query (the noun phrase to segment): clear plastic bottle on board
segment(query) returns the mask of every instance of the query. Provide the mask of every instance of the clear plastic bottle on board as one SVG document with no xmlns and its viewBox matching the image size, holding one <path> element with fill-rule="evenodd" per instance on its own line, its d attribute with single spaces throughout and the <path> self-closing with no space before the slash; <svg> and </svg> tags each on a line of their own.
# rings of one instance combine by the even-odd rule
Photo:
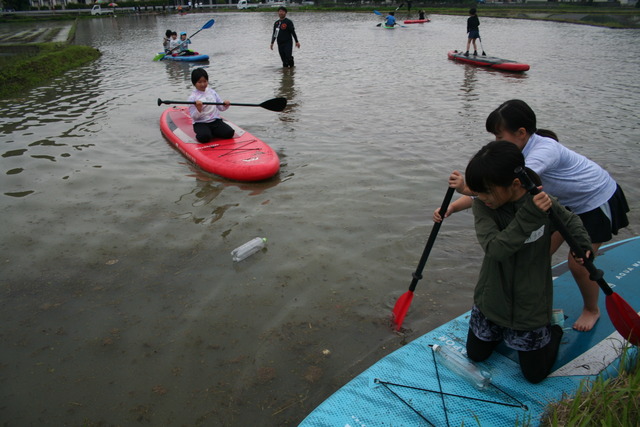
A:
<svg viewBox="0 0 640 427">
<path fill-rule="evenodd" d="M 257 252 L 265 247 L 267 239 L 266 238 L 256 237 L 248 242 L 233 250 L 231 253 L 234 262 L 238 262 L 243 260 Z"/>
<path fill-rule="evenodd" d="M 491 374 L 487 371 L 481 369 L 461 353 L 454 350 L 445 345 L 433 345 L 432 349 L 437 361 L 448 368 L 452 371 L 472 384 L 479 389 L 485 389 L 491 382 Z"/>
</svg>

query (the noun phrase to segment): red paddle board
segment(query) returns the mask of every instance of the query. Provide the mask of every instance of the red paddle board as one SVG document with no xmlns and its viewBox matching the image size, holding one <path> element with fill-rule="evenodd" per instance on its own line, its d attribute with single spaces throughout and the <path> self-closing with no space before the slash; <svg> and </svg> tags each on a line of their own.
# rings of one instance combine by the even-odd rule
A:
<svg viewBox="0 0 640 427">
<path fill-rule="evenodd" d="M 226 178 L 238 181 L 259 181 L 272 177 L 278 172 L 280 163 L 277 154 L 267 144 L 250 133 L 225 120 L 235 131 L 234 137 L 230 139 L 215 139 L 207 143 L 199 143 L 195 138 L 193 123 L 188 111 L 188 107 L 172 107 L 163 112 L 160 119 L 160 125 L 161 131 L 168 140 L 189 159 L 204 170 Z"/>
<path fill-rule="evenodd" d="M 462 51 L 453 50 L 448 52 L 448 58 L 455 61 L 474 65 L 484 67 L 505 71 L 522 72 L 529 70 L 530 68 L 529 64 L 520 63 L 515 61 L 489 56 L 474 55 L 470 54 L 466 57 Z"/>
</svg>

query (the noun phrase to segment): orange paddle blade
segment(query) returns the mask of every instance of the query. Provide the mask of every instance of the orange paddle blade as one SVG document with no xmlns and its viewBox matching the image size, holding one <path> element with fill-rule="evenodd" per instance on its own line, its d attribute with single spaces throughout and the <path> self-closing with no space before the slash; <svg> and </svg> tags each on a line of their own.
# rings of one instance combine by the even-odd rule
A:
<svg viewBox="0 0 640 427">
<path fill-rule="evenodd" d="M 396 303 L 392 312 L 392 320 L 396 325 L 396 330 L 400 330 L 405 317 L 407 313 L 411 303 L 414 295 L 413 291 L 407 291 L 398 299 Z"/>
<path fill-rule="evenodd" d="M 618 332 L 633 345 L 638 346 L 640 345 L 640 317 L 637 313 L 625 300 L 620 297 L 617 293 L 613 292 L 611 295 L 607 295 L 606 300 L 606 306 L 608 314 L 612 323 Z"/>
</svg>

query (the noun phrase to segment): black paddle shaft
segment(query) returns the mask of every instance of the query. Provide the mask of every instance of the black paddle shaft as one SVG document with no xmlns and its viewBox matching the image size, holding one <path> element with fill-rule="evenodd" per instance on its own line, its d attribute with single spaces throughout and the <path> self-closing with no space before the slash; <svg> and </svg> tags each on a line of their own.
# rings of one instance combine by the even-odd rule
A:
<svg viewBox="0 0 640 427">
<path fill-rule="evenodd" d="M 552 207 L 549 211 L 550 217 L 555 226 L 568 244 L 571 250 L 578 258 L 582 258 L 584 262 L 584 267 L 590 272 L 590 279 L 598 284 L 607 296 L 612 294 L 613 291 L 604 278 L 604 274 L 602 270 L 596 268 L 591 258 L 588 258 L 583 250 L 569 231 L 565 225 L 560 219 Z M 540 191 L 527 174 L 524 168 L 520 166 L 515 171 L 516 176 L 520 179 L 522 186 L 530 193 L 536 196 Z"/>
<path fill-rule="evenodd" d="M 264 103 L 259 104 L 237 103 L 230 103 L 229 106 L 242 106 L 257 107 L 261 107 L 268 110 L 279 112 L 284 110 L 287 104 L 287 98 L 274 98 L 263 102 Z M 194 105 L 197 103 L 194 101 L 185 101 L 163 100 L 158 98 L 157 102 L 158 106 L 165 104 L 181 104 Z M 202 105 L 224 105 L 224 103 L 210 102 L 203 102 Z"/>
<path fill-rule="evenodd" d="M 443 221 L 439 222 L 434 222 L 433 227 L 416 270 L 412 275 L 413 278 L 409 288 L 409 292 L 413 292 L 419 280 L 423 278 L 422 273 L 425 266 L 439 230 Z M 450 187 L 447 191 L 439 212 L 443 220 L 453 195 L 455 189 Z"/>
</svg>

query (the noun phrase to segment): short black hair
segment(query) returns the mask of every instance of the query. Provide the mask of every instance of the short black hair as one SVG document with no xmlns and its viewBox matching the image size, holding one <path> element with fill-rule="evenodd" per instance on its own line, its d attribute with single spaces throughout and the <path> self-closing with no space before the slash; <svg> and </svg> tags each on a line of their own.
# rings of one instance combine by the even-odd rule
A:
<svg viewBox="0 0 640 427">
<path fill-rule="evenodd" d="M 282 10 L 286 13 L 288 12 L 286 7 L 282 6 L 281 5 L 278 9 L 278 11 Z"/>
<path fill-rule="evenodd" d="M 465 178 L 467 185 L 473 192 L 480 193 L 489 193 L 492 186 L 509 187 L 516 177 L 515 170 L 518 167 L 525 167 L 525 162 L 524 157 L 521 151 L 515 144 L 505 141 L 492 141 L 481 148 L 471 160 L 467 166 L 465 173 Z"/>
<path fill-rule="evenodd" d="M 197 68 L 192 71 L 191 78 L 192 84 L 194 85 L 203 77 L 205 77 L 208 82 L 209 78 L 208 74 L 204 68 Z"/>
</svg>

